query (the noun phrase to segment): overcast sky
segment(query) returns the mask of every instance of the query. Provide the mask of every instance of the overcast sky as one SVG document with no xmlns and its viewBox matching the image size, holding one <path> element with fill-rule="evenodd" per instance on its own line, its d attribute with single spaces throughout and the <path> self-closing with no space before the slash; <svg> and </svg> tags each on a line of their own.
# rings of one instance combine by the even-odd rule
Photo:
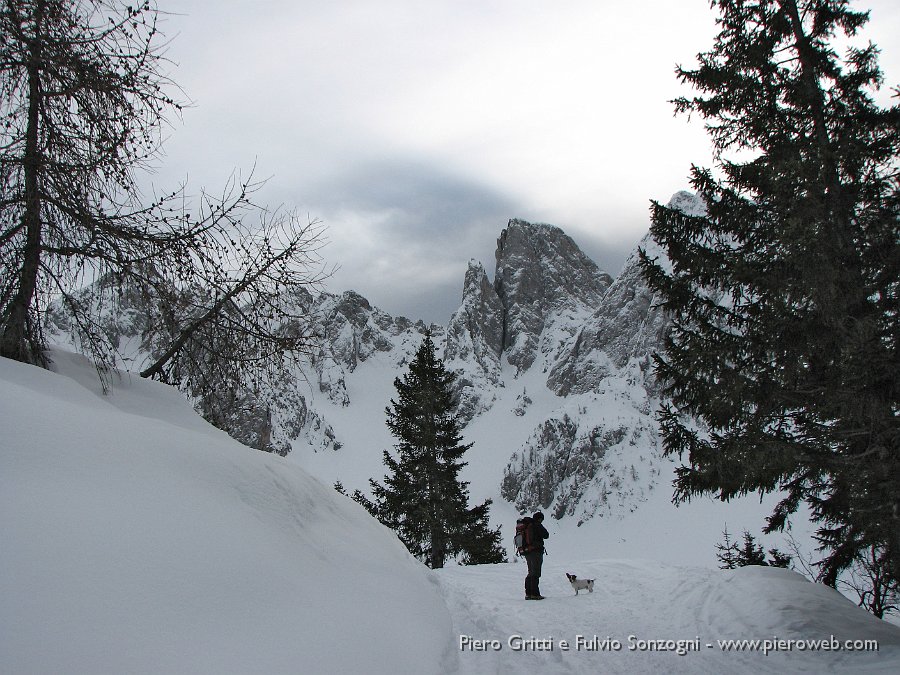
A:
<svg viewBox="0 0 900 675">
<path fill-rule="evenodd" d="M 493 277 L 496 238 L 511 217 L 561 226 L 600 266 L 614 276 L 648 228 L 649 199 L 665 200 L 686 186 L 690 164 L 711 165 L 709 145 L 700 121 L 674 116 L 669 100 L 684 92 L 673 74 L 675 64 L 692 65 L 696 53 L 710 49 L 716 26 L 707 0 L 542 0 L 159 0 L 161 9 L 170 13 L 162 27 L 171 41 L 172 77 L 194 104 L 173 124 L 154 183 L 163 188 L 187 178 L 192 189 L 221 187 L 234 169 L 270 179 L 257 198 L 273 206 L 282 204 L 325 222 L 330 243 L 323 253 L 329 263 L 341 267 L 328 285 L 335 293 L 352 288 L 389 313 L 444 323 L 459 303 L 467 260 L 479 259 Z M 865 37 L 879 45 L 888 85 L 900 83 L 900 2 L 873 0 L 856 5 L 873 13 Z"/>
</svg>

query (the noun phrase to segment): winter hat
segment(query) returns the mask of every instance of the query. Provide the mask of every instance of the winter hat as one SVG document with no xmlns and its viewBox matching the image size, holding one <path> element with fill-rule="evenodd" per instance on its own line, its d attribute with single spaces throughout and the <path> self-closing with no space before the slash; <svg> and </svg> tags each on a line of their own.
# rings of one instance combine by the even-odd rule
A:
<svg viewBox="0 0 900 675">
<path fill-rule="evenodd" d="M 533 514 L 533 519 L 538 521 L 542 521 L 544 518 L 544 514 L 540 511 L 538 511 Z"/>
</svg>

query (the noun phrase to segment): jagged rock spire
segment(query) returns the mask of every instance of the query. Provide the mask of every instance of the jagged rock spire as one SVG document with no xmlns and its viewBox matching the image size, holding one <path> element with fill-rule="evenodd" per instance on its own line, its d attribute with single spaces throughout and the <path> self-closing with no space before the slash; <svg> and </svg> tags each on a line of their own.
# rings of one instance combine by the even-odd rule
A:
<svg viewBox="0 0 900 675">
<path fill-rule="evenodd" d="M 521 371 L 530 368 L 536 358 L 541 335 L 548 323 L 556 316 L 579 309 L 596 307 L 612 279 L 581 251 L 572 239 L 557 227 L 545 224 L 534 224 L 513 218 L 501 234 L 497 242 L 495 279 L 494 286 L 503 306 L 503 347 L 507 361 Z"/>
</svg>

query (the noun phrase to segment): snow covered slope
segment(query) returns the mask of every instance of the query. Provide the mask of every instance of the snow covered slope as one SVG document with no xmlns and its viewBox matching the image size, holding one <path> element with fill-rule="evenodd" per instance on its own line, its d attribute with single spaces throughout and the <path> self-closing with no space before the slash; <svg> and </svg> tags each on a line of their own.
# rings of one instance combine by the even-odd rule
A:
<svg viewBox="0 0 900 675">
<path fill-rule="evenodd" d="M 784 570 L 744 569 L 729 572 L 598 554 L 598 542 L 587 536 L 566 541 L 553 522 L 541 588 L 548 600 L 538 603 L 523 600 L 523 563 L 428 570 L 411 558 L 396 538 L 351 501 L 318 482 L 290 460 L 244 448 L 197 417 L 175 389 L 125 376 L 104 397 L 92 368 L 79 357 L 56 352 L 56 374 L 0 358 L 0 673 L 374 673 L 621 673 L 896 672 L 900 665 L 900 630 L 863 612 L 837 593 Z M 847 640 L 877 640 L 878 652 L 824 651 L 798 648 L 796 640 L 833 640 L 844 646 Z M 718 640 L 792 640 L 790 651 L 728 651 Z M 595 593 L 574 596 L 562 573 L 597 578 Z M 496 642 L 500 650 L 474 651 L 459 646 L 467 638 Z M 651 528 L 634 532 L 639 549 L 656 535 Z M 367 402 L 366 393 L 350 381 L 349 395 Z M 361 367 L 365 378 L 379 371 L 376 359 Z M 655 649 L 678 646 L 700 649 L 683 654 Z M 484 491 L 489 481 L 474 480 L 473 489 Z M 472 431 L 487 441 L 486 429 Z M 494 461 L 487 451 L 482 468 Z"/>
<path fill-rule="evenodd" d="M 110 396 L 99 395 L 94 369 L 77 357 L 56 353 L 54 358 L 67 377 L 0 358 L 0 633 L 0 673 L 316 673 L 371 672 L 375 662 L 387 673 L 444 673 L 450 640 L 450 617 L 427 570 L 415 561 L 391 532 L 369 517 L 360 507 L 279 458 L 244 447 L 203 421 L 174 389 L 138 379 L 119 380 Z"/>
</svg>

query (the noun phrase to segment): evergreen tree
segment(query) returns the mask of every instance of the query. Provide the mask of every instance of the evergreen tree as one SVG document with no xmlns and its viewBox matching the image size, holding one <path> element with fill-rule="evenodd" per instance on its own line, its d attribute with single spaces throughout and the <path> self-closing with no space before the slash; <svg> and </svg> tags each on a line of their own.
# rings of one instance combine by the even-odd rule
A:
<svg viewBox="0 0 900 675">
<path fill-rule="evenodd" d="M 765 553 L 761 545 L 757 544 L 756 539 L 747 530 L 743 531 L 743 545 L 732 541 L 726 526 L 723 532 L 724 543 L 716 545 L 717 552 L 716 556 L 720 564 L 719 569 L 731 569 L 751 565 L 788 568 L 792 560 L 791 556 L 781 552 L 776 548 L 769 549 L 770 557 L 767 561 Z"/>
<path fill-rule="evenodd" d="M 769 566 L 781 568 L 788 568 L 791 566 L 792 558 L 791 556 L 782 552 L 776 548 L 771 548 L 769 551 L 770 558 L 768 564 Z"/>
<path fill-rule="evenodd" d="M 653 203 L 651 234 L 667 253 L 672 266 L 642 256 L 643 273 L 673 318 L 673 328 L 655 364 L 669 402 L 660 415 L 665 452 L 689 459 L 675 477 L 675 501 L 685 501 L 698 494 L 713 494 L 724 500 L 754 491 L 787 493 L 768 519 L 766 531 L 780 530 L 802 502 L 809 504 L 824 555 L 819 576 L 830 585 L 871 545 L 883 548 L 885 571 L 895 580 L 900 572 L 900 353 L 900 266 L 898 166 L 900 107 L 880 108 L 871 95 L 882 84 L 875 45 L 850 49 L 842 60 L 832 48 L 839 32 L 853 37 L 869 16 L 849 9 L 847 0 L 718 0 L 718 35 L 711 51 L 698 55 L 699 67 L 676 72 L 700 94 L 676 101 L 677 111 L 699 114 L 707 123 L 721 177 L 695 166 L 691 184 L 706 203 L 708 215 L 695 218 Z"/>
<path fill-rule="evenodd" d="M 738 551 L 738 566 L 744 566 L 753 565 L 764 566 L 768 566 L 763 548 L 758 544 L 753 536 L 746 529 L 743 534 L 743 544 Z"/>
<path fill-rule="evenodd" d="M 737 543 L 732 541 L 726 525 L 723 534 L 724 543 L 716 545 L 717 552 L 716 556 L 720 564 L 719 569 L 735 569 L 738 565 L 738 548 Z"/>
<path fill-rule="evenodd" d="M 384 451 L 384 463 L 388 470 L 383 485 L 371 479 L 374 502 L 359 494 L 353 496 L 385 524 L 395 530 L 408 549 L 432 568 L 441 568 L 447 559 L 463 554 L 462 562 L 466 564 L 502 562 L 506 558 L 500 543 L 499 527 L 492 531 L 488 525 L 489 500 L 471 509 L 468 505 L 468 483 L 459 479 L 459 472 L 467 464 L 461 459 L 472 444 L 464 444 L 454 412 L 456 407 L 452 387 L 454 377 L 437 357 L 431 335 L 427 333 L 406 375 L 395 380 L 397 397 L 386 410 L 388 427 L 398 440 L 396 460 L 388 451 Z"/>
</svg>

